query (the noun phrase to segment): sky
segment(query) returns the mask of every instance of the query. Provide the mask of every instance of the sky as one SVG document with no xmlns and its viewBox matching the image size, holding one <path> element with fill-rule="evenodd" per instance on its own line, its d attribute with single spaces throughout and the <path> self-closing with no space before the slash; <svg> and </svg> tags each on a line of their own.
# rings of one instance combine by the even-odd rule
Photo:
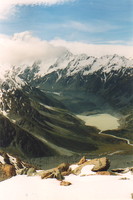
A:
<svg viewBox="0 0 133 200">
<path fill-rule="evenodd" d="M 31 44 L 31 50 L 33 47 L 33 40 L 40 43 L 46 43 L 50 45 L 59 46 L 64 46 L 70 50 L 74 53 L 83 53 L 92 54 L 98 56 L 105 54 L 118 54 L 133 58 L 133 36 L 133 0 L 86 0 L 0 0 L 0 54 L 3 48 L 6 54 L 8 43 L 12 44 L 10 51 L 14 48 L 15 44 L 19 46 L 20 40 L 28 43 Z M 15 51 L 17 52 L 17 48 Z"/>
</svg>

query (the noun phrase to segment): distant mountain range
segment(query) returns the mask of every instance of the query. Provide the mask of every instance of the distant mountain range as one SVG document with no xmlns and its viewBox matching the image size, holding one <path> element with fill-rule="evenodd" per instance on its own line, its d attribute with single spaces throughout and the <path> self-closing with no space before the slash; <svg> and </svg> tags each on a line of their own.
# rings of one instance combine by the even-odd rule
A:
<svg viewBox="0 0 133 200">
<path fill-rule="evenodd" d="M 132 104 L 133 100 L 133 60 L 129 60 L 124 57 L 116 56 L 118 55 L 110 56 L 106 56 L 99 58 L 89 57 L 86 55 L 81 55 L 75 56 L 69 53 L 68 53 L 63 57 L 59 58 L 54 65 L 50 66 L 45 74 L 39 78 L 32 80 L 32 84 L 37 87 L 46 91 L 51 92 L 56 95 L 60 96 L 60 98 L 72 111 L 80 113 L 86 110 L 93 110 L 97 108 L 100 109 L 102 105 L 102 107 L 113 106 L 118 108 Z M 68 101 L 70 98 L 71 102 Z"/>
<path fill-rule="evenodd" d="M 72 155 L 76 153 L 101 152 L 106 149 L 110 150 L 114 150 L 122 148 L 128 149 L 128 145 L 118 139 L 98 135 L 98 130 L 93 127 L 86 127 L 84 123 L 74 115 L 82 113 L 89 115 L 89 114 L 106 112 L 121 115 L 124 123 L 122 128 L 112 133 L 113 134 L 122 136 L 127 138 L 133 140 L 133 109 L 133 61 L 117 55 L 109 56 L 105 56 L 100 58 L 90 57 L 84 54 L 80 55 L 74 55 L 67 51 L 66 51 L 64 55 L 56 60 L 50 62 L 50 64 L 39 61 L 30 66 L 26 65 L 20 66 L 11 66 L 9 71 L 5 71 L 4 75 L 0 80 L 0 148 L 23 157 L 35 157 L 61 155 Z"/>
</svg>

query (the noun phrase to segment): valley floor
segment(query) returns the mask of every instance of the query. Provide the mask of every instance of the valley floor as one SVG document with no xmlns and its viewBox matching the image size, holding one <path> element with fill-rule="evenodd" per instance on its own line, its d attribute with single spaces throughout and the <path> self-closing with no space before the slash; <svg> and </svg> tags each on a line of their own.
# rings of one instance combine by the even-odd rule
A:
<svg viewBox="0 0 133 200">
<path fill-rule="evenodd" d="M 3 200 L 9 200 L 7 199 L 14 200 L 51 200 L 82 200 L 80 199 L 86 200 L 90 199 L 91 200 L 128 200 L 132 199 L 131 194 L 133 191 L 133 176 L 129 172 L 122 175 L 116 176 L 98 175 L 80 176 L 70 175 L 65 178 L 65 181 L 69 181 L 73 184 L 69 186 L 60 186 L 60 182 L 55 179 L 42 179 L 36 176 L 34 177 L 28 177 L 25 175 L 20 175 L 7 180 L 0 183 L 0 198 Z"/>
</svg>

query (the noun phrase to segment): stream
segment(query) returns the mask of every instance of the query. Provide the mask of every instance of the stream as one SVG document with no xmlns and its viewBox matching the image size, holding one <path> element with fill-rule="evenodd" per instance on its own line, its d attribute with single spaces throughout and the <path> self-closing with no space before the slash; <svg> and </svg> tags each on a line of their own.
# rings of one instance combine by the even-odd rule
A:
<svg viewBox="0 0 133 200">
<path fill-rule="evenodd" d="M 108 135 L 114 138 L 119 139 L 126 141 L 128 145 L 133 146 L 133 144 L 131 144 L 129 139 L 124 138 L 116 136 L 109 134 L 102 133 L 102 132 L 101 130 L 98 134 L 104 135 Z"/>
</svg>

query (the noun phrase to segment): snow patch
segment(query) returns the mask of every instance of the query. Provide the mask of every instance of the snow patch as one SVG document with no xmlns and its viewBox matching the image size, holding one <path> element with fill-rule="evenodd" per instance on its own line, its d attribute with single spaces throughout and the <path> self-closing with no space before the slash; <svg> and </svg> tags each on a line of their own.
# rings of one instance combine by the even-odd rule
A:
<svg viewBox="0 0 133 200">
<path fill-rule="evenodd" d="M 96 174 L 96 173 L 92 171 L 92 168 L 95 166 L 93 165 L 87 165 L 83 167 L 81 171 L 80 176 L 85 175 Z"/>
<path fill-rule="evenodd" d="M 70 166 L 71 171 L 72 170 L 76 169 L 79 165 L 75 164 L 74 164 Z"/>
</svg>

